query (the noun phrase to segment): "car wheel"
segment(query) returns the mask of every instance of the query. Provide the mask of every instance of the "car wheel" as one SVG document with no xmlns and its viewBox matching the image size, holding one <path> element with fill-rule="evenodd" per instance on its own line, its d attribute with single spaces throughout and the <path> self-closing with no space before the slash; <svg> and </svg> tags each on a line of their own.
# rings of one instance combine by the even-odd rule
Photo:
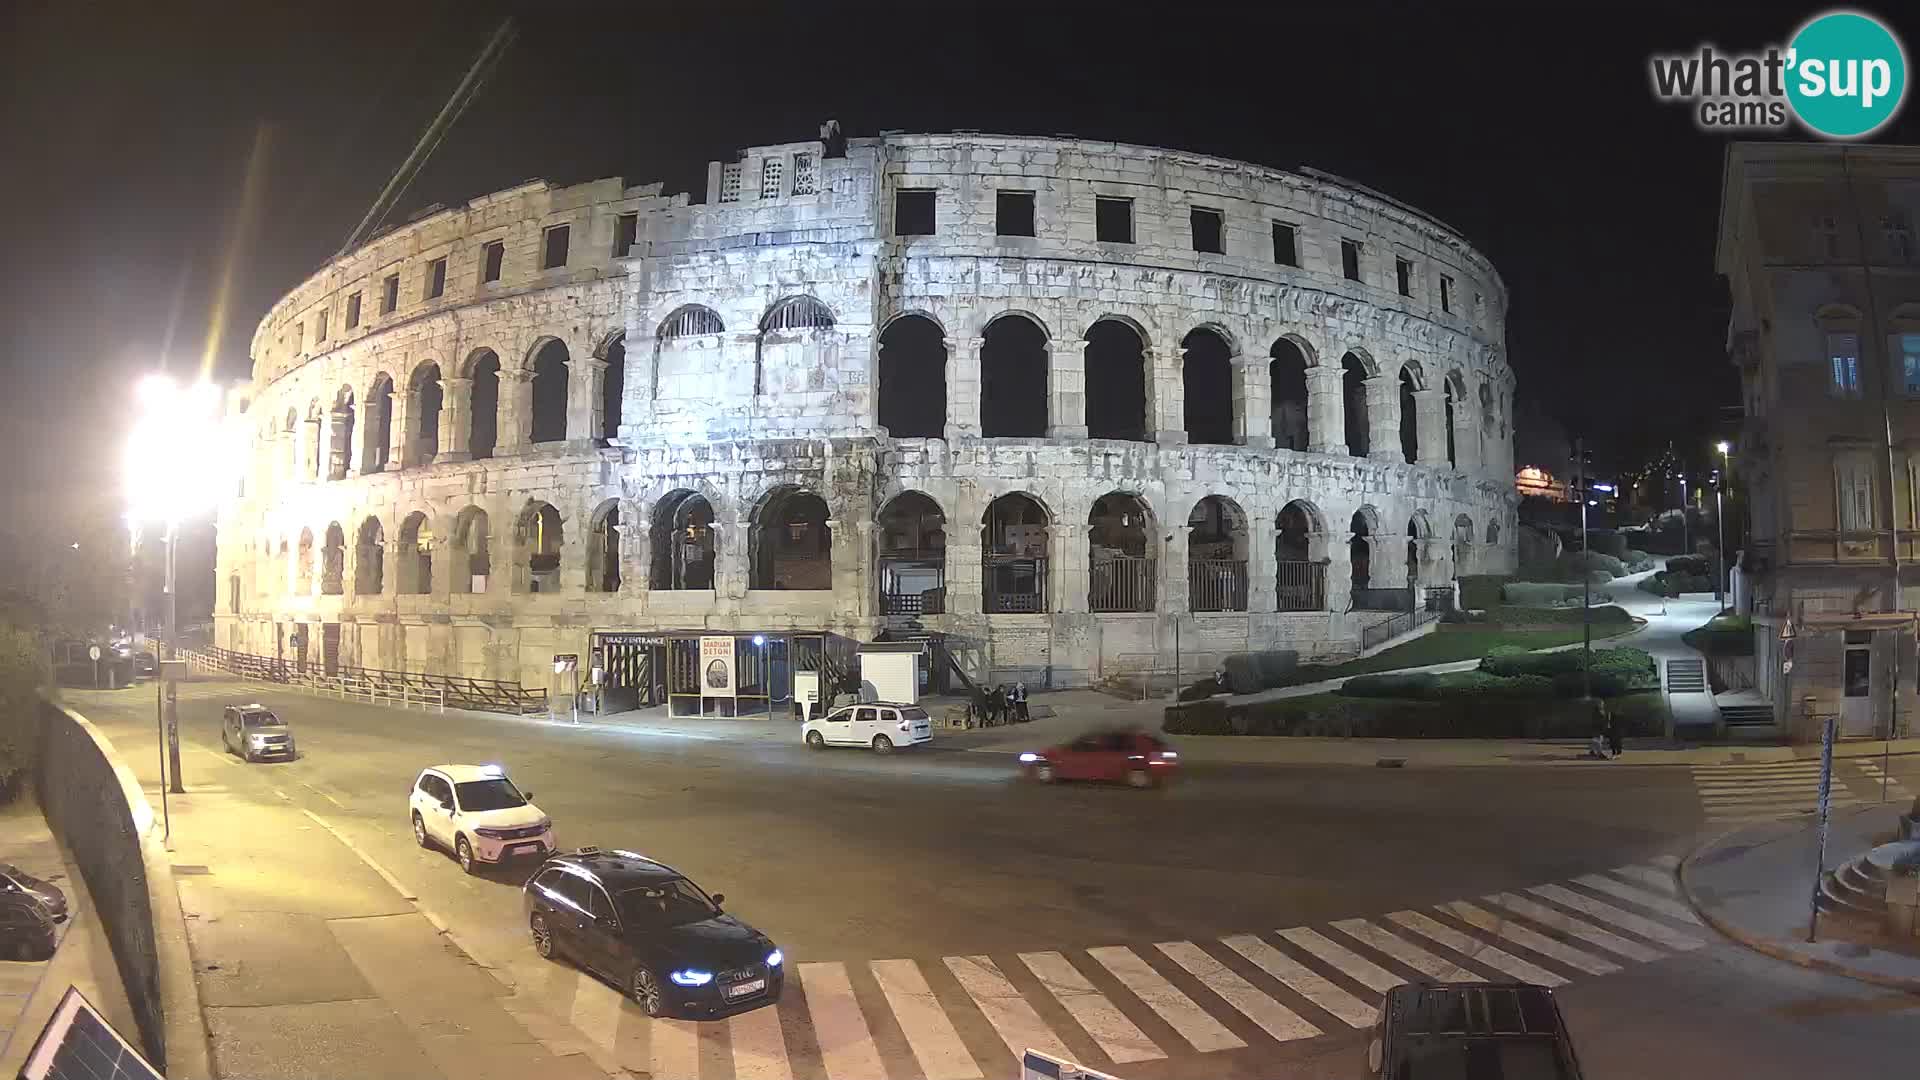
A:
<svg viewBox="0 0 1920 1080">
<path fill-rule="evenodd" d="M 554 960 L 554 945 L 550 929 L 543 914 L 535 913 L 530 917 L 530 932 L 536 952 L 544 959 Z"/>
<path fill-rule="evenodd" d="M 643 965 L 634 969 L 630 979 L 630 991 L 636 1003 L 640 1005 L 649 1017 L 657 1018 L 665 1014 L 665 1000 L 661 987 L 653 973 Z"/>
<path fill-rule="evenodd" d="M 477 873 L 477 866 L 470 843 L 465 836 L 457 836 L 455 847 L 455 856 L 462 870 L 469 874 Z"/>
<path fill-rule="evenodd" d="M 807 747 L 812 750 L 819 750 L 824 748 L 824 739 L 820 732 L 816 731 L 812 731 L 807 733 L 804 740 Z"/>
<path fill-rule="evenodd" d="M 423 819 L 419 813 L 415 812 L 412 816 L 412 830 L 417 843 L 421 848 L 431 848 L 431 841 L 425 829 Z"/>
<path fill-rule="evenodd" d="M 876 735 L 873 741 L 872 747 L 875 753 L 884 755 L 892 753 L 894 749 L 894 744 L 886 735 Z"/>
<path fill-rule="evenodd" d="M 1056 774 L 1053 764 L 1042 762 L 1034 767 L 1033 774 L 1040 783 L 1053 783 L 1056 779 Z"/>
<path fill-rule="evenodd" d="M 1133 769 L 1128 771 L 1126 779 L 1129 786 L 1136 788 L 1145 788 L 1153 786 L 1154 780 L 1149 770 L 1145 769 Z"/>
</svg>

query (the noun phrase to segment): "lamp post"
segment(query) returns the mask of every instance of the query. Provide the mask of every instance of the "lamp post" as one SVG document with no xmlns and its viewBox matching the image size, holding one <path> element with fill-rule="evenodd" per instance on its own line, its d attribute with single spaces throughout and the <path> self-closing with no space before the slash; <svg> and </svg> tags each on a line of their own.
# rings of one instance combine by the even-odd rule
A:
<svg viewBox="0 0 1920 1080">
<path fill-rule="evenodd" d="M 1723 440 L 1715 445 L 1722 459 L 1722 466 L 1717 476 L 1715 485 L 1717 542 L 1716 553 L 1716 598 L 1721 614 L 1726 611 L 1725 596 L 1726 567 L 1724 549 L 1723 492 L 1727 477 L 1730 443 Z"/>
</svg>

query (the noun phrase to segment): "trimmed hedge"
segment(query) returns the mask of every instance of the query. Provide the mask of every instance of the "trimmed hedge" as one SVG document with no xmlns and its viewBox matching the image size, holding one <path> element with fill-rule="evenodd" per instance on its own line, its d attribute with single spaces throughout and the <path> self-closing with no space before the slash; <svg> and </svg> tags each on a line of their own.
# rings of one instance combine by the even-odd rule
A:
<svg viewBox="0 0 1920 1080">
<path fill-rule="evenodd" d="M 1642 579 L 1638 584 L 1639 589 L 1659 596 L 1675 597 L 1685 593 L 1713 592 L 1715 587 L 1711 573 L 1699 574 L 1662 570 Z"/>
<path fill-rule="evenodd" d="M 1585 684 L 1582 675 L 1583 652 L 1577 648 L 1551 652 L 1528 652 L 1506 647 L 1495 647 L 1481 662 L 1479 670 L 1490 675 L 1508 678 L 1530 676 L 1550 680 L 1555 693 L 1561 696 L 1579 696 Z M 1649 653 L 1635 648 L 1592 649 L 1591 682 L 1595 696 L 1616 696 L 1633 690 L 1658 688 L 1658 667 Z"/>
<path fill-rule="evenodd" d="M 1496 607 L 1502 603 L 1503 587 L 1514 580 L 1513 575 L 1467 575 L 1459 578 L 1461 607 L 1468 609 L 1486 609 Z"/>
<path fill-rule="evenodd" d="M 1597 551 L 1583 553 L 1576 551 L 1562 555 L 1559 561 L 1564 573 L 1569 579 L 1579 581 L 1583 573 L 1590 573 L 1594 571 L 1605 571 L 1607 575 L 1606 581 L 1626 574 L 1625 564 L 1620 558 Z"/>
<path fill-rule="evenodd" d="M 1636 549 L 1629 549 L 1624 560 L 1628 573 L 1639 573 L 1656 568 L 1656 563 L 1652 555 L 1645 551 Z"/>
<path fill-rule="evenodd" d="M 1503 605 L 1477 612 L 1450 612 L 1442 615 L 1442 624 L 1457 624 L 1468 623 L 1481 626 L 1499 626 L 1529 628 L 1558 628 L 1581 625 L 1582 610 L 1577 603 L 1572 606 L 1538 607 Z M 1635 620 L 1626 610 L 1616 605 L 1596 603 L 1588 616 L 1595 626 L 1616 626 L 1630 624 Z M 1595 592 L 1596 600 L 1611 599 L 1610 594 Z"/>
<path fill-rule="evenodd" d="M 1586 738 L 1593 732 L 1591 708 L 1580 701 L 1557 699 L 1491 699 L 1483 695 L 1425 700 L 1358 698 L 1343 694 L 1323 694 L 1277 700 L 1227 708 L 1223 702 L 1202 702 L 1167 708 L 1162 730 L 1175 735 L 1239 735 L 1399 738 Z M 1612 704 L 1612 713 L 1627 736 L 1658 735 L 1664 730 L 1664 704 L 1659 693 L 1637 693 L 1624 696 Z"/>
<path fill-rule="evenodd" d="M 1713 571 L 1712 561 L 1701 555 L 1685 555 L 1667 559 L 1663 568 L 1671 574 L 1706 576 L 1710 577 Z"/>
</svg>

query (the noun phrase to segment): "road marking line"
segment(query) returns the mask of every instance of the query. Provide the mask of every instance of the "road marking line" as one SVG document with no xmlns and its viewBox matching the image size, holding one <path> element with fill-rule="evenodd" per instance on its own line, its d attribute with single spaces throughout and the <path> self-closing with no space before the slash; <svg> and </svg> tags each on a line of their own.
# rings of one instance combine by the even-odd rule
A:
<svg viewBox="0 0 1920 1080">
<path fill-rule="evenodd" d="M 1663 854 L 1652 857 L 1648 860 L 1650 864 L 1672 870 L 1676 870 L 1681 861 L 1680 857 L 1669 854 Z"/>
<path fill-rule="evenodd" d="M 1486 896 L 1488 902 L 1512 911 L 1551 929 L 1557 930 L 1634 961 L 1648 962 L 1660 959 L 1665 955 L 1660 951 L 1623 937 L 1539 903 L 1510 893 L 1499 893 Z"/>
<path fill-rule="evenodd" d="M 1388 914 L 1389 920 L 1481 964 L 1524 981 L 1550 987 L 1565 986 L 1568 980 L 1546 969 L 1472 937 L 1417 911 L 1401 911 Z"/>
<path fill-rule="evenodd" d="M 1197 1050 L 1204 1052 L 1242 1047 L 1246 1044 L 1128 948 L 1121 946 L 1106 946 L 1086 950 L 1088 954 L 1122 982 L 1132 993 L 1156 1012 Z"/>
<path fill-rule="evenodd" d="M 1671 929 L 1665 925 L 1577 893 L 1556 884 L 1531 887 L 1528 892 L 1555 901 L 1620 928 L 1678 950 L 1692 950 L 1704 946 L 1704 941 Z"/>
<path fill-rule="evenodd" d="M 609 1056 L 614 1053 L 623 1000 L 621 996 L 585 972 L 576 972 L 576 984 L 573 992 L 569 1018 L 569 1024 Z"/>
<path fill-rule="evenodd" d="M 1485 982 L 1483 977 L 1454 963 L 1426 951 L 1362 919 L 1349 919 L 1332 922 L 1333 927 L 1418 971 L 1429 978 L 1444 982 Z"/>
<path fill-rule="evenodd" d="M 780 1016 L 777 1007 L 761 1008 L 729 1017 L 728 1024 L 736 1080 L 793 1080 L 783 1035 Z"/>
<path fill-rule="evenodd" d="M 1166 1058 L 1165 1054 L 1064 956 L 1057 952 L 1019 953 L 1021 960 L 1109 1057 L 1118 1064 Z"/>
<path fill-rule="evenodd" d="M 302 813 L 306 815 L 372 869 L 404 899 L 419 906 L 417 893 L 407 887 L 380 863 L 361 850 L 336 828 L 324 819 L 309 810 L 302 809 Z M 432 922 L 437 920 L 422 907 L 422 912 Z"/>
<path fill-rule="evenodd" d="M 1489 912 L 1467 901 L 1455 901 L 1441 908 L 1483 931 L 1544 956 L 1550 957 L 1575 969 L 1594 975 L 1604 975 L 1619 972 L 1622 968 L 1608 961 L 1538 933 L 1509 919 Z"/>
<path fill-rule="evenodd" d="M 983 1075 L 934 994 L 916 962 L 910 959 L 872 960 L 869 965 L 927 1080 L 973 1080 Z"/>
<path fill-rule="evenodd" d="M 1157 943 L 1158 949 L 1276 1040 L 1284 1042 L 1321 1035 L 1320 1029 L 1255 987 L 1198 946 L 1189 942 Z"/>
<path fill-rule="evenodd" d="M 655 1018 L 650 1020 L 649 1031 L 651 1047 L 651 1075 L 661 1080 L 693 1080 L 699 1076 L 699 1032 L 694 1021 Z"/>
<path fill-rule="evenodd" d="M 1071 1060 L 1073 1055 L 1042 1020 L 1032 1006 L 1006 978 L 988 956 L 979 955 L 966 957 L 952 956 L 943 958 L 946 965 L 1005 1043 L 1016 1060 L 1022 1059 L 1027 1049 L 1033 1049 L 1054 1057 Z"/>
<path fill-rule="evenodd" d="M 1221 939 L 1223 943 L 1272 977 L 1317 1006 L 1355 1028 L 1369 1028 L 1379 1016 L 1376 1008 L 1361 1001 L 1291 957 L 1253 935 L 1236 935 Z"/>
<path fill-rule="evenodd" d="M 1601 892 L 1629 901 L 1678 921 L 1698 926 L 1703 925 L 1691 908 L 1668 897 L 1628 885 L 1598 874 L 1588 874 L 1572 879 L 1577 883 Z"/>
<path fill-rule="evenodd" d="M 837 962 L 799 963 L 798 972 L 828 1074 L 834 1080 L 867 1080 L 886 1075 L 878 1051 L 857 1000 L 844 964 Z"/>
<path fill-rule="evenodd" d="M 1383 993 L 1405 983 L 1406 979 L 1381 968 L 1342 945 L 1309 928 L 1302 927 L 1279 931 L 1282 937 L 1339 970 L 1344 974 L 1370 989 Z"/>
</svg>

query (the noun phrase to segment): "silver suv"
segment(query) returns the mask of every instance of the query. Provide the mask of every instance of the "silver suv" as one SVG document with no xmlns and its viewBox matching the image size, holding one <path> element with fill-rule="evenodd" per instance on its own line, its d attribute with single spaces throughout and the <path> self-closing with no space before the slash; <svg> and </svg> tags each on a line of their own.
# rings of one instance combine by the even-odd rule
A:
<svg viewBox="0 0 1920 1080">
<path fill-rule="evenodd" d="M 223 713 L 223 747 L 249 762 L 271 758 L 293 759 L 297 756 L 294 736 L 284 720 L 261 704 L 226 706 Z"/>
</svg>

